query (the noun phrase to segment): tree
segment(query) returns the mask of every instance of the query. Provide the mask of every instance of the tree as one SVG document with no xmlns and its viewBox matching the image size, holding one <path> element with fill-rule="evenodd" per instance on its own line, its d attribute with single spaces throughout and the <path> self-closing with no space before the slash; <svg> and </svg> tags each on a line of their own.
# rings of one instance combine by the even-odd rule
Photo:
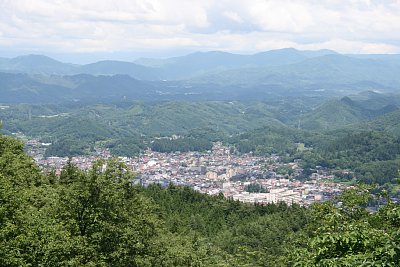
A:
<svg viewBox="0 0 400 267">
<path fill-rule="evenodd" d="M 338 203 L 328 202 L 314 205 L 311 209 L 311 217 L 312 221 L 308 229 L 309 236 L 307 242 L 303 245 L 303 249 L 297 242 L 297 247 L 294 251 L 291 263 L 294 266 L 397 266 L 400 259 L 400 209 L 399 205 L 389 202 L 385 205 L 376 213 L 370 213 L 365 207 L 373 197 L 370 193 L 371 187 L 362 186 L 344 192 Z"/>
<path fill-rule="evenodd" d="M 29 213 L 30 204 L 33 199 L 31 193 L 34 188 L 41 185 L 43 181 L 42 177 L 31 159 L 24 152 L 22 143 L 12 138 L 4 136 L 0 136 L 0 266 L 23 266 L 25 263 L 21 250 L 21 240 L 25 239 L 26 234 L 24 226 L 26 225 L 26 213 Z"/>
<path fill-rule="evenodd" d="M 159 221 L 153 213 L 154 205 L 151 200 L 138 193 L 132 182 L 133 176 L 123 164 L 115 161 L 106 162 L 100 161 L 94 164 L 90 172 L 86 173 L 68 165 L 63 171 L 57 191 L 58 195 L 58 204 L 56 208 L 58 219 L 65 227 L 72 239 L 76 243 L 67 262 L 81 265 L 102 264 L 113 266 L 151 266 L 155 254 L 154 241 L 158 234 Z"/>
</svg>

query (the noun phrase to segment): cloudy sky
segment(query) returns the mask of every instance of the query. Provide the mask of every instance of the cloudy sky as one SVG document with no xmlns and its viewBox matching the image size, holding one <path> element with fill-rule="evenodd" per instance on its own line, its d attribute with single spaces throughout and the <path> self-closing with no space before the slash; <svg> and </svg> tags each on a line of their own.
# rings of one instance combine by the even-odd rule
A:
<svg viewBox="0 0 400 267">
<path fill-rule="evenodd" d="M 196 51 L 221 50 L 237 53 L 250 53 L 288 47 L 311 50 L 326 48 L 345 53 L 400 53 L 400 0 L 231 0 L 0 0 L 0 56 L 11 56 L 30 53 L 54 55 L 64 59 L 70 56 L 71 61 L 77 61 L 77 54 L 83 61 L 96 57 L 134 58 L 142 56 L 164 57 Z"/>
</svg>

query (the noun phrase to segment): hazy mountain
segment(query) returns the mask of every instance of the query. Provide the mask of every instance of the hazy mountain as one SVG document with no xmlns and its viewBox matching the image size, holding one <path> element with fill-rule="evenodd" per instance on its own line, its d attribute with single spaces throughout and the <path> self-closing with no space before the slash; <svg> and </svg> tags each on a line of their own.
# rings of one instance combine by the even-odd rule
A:
<svg viewBox="0 0 400 267">
<path fill-rule="evenodd" d="M 54 74 L 64 74 L 69 73 L 75 69 L 76 69 L 76 65 L 65 63 L 60 62 L 49 57 L 41 55 L 28 55 L 24 56 L 21 56 L 9 59 L 5 58 L 0 59 L 0 70 L 8 72 L 31 73 Z"/>
<path fill-rule="evenodd" d="M 179 57 L 175 57 L 166 59 L 140 59 L 133 62 L 106 60 L 84 65 L 76 65 L 60 62 L 45 56 L 37 55 L 28 55 L 9 59 L 5 58 L 0 58 L 0 71 L 7 72 L 14 72 L 34 74 L 58 74 L 62 75 L 83 74 L 104 75 L 125 74 L 141 80 L 176 80 L 187 79 L 198 76 L 211 73 L 216 73 L 227 70 L 255 67 L 262 67 L 279 66 L 301 62 L 306 59 L 336 53 L 329 50 L 309 51 L 300 51 L 290 48 L 285 49 L 273 50 L 251 55 L 242 55 L 216 51 L 208 52 L 198 52 Z"/>
<path fill-rule="evenodd" d="M 143 100 L 152 100 L 157 93 L 155 89 L 150 85 L 137 80 L 127 75 L 101 76 L 95 76 L 86 74 L 82 74 L 69 76 L 32 76 L 25 74 L 0 73 L 0 90 L 1 98 L 0 102 L 5 103 L 43 103 L 67 101 L 101 101 L 130 100 L 142 99 Z"/>
<path fill-rule="evenodd" d="M 236 69 L 261 67 L 276 66 L 297 63 L 309 58 L 331 54 L 335 54 L 336 52 L 329 50 L 307 51 L 301 51 L 291 48 L 287 48 L 285 49 L 273 50 L 250 55 L 243 55 L 217 51 L 205 52 L 197 52 L 185 56 L 170 58 L 162 60 L 152 59 L 139 59 L 134 62 L 149 67 L 154 67 L 159 69 L 161 75 L 164 79 L 175 80 L 185 79 L 211 73 L 216 73 L 227 70 Z"/>
<path fill-rule="evenodd" d="M 52 84 L 48 84 L 38 81 L 26 74 L 22 74 L 0 73 L 0 96 L 1 94 L 0 102 L 5 103 L 37 103 L 44 102 L 61 101 L 66 100 L 71 93 L 71 91 L 69 88 L 57 85 Z"/>
<path fill-rule="evenodd" d="M 156 92 L 151 86 L 133 78 L 127 75 L 101 76 L 96 76 L 84 74 L 78 74 L 80 75 L 66 76 L 65 79 L 72 82 L 77 85 L 73 90 L 73 95 L 78 99 L 118 100 L 129 99 L 134 100 L 141 99 L 145 99 Z"/>
<path fill-rule="evenodd" d="M 400 70 L 400 66 L 394 66 L 377 60 L 367 59 L 359 59 L 341 55 L 325 55 L 327 56 L 318 57 L 309 59 L 300 63 L 281 67 L 275 70 L 279 73 L 286 72 L 299 77 L 304 77 L 314 81 L 324 81 L 348 83 L 353 83 L 357 81 L 370 81 L 383 84 L 389 86 L 400 86 L 400 77 L 397 75 Z"/>
<path fill-rule="evenodd" d="M 107 99 L 174 100 L 266 100 L 279 96 L 312 97 L 322 97 L 343 96 L 369 90 L 387 92 L 395 92 L 400 86 L 400 66 L 382 59 L 359 58 L 341 55 L 329 50 L 311 51 L 300 51 L 293 49 L 279 49 L 251 55 L 240 55 L 222 52 L 199 52 L 180 57 L 171 58 L 152 63 L 154 67 L 148 67 L 129 62 L 117 61 L 102 61 L 85 65 L 75 65 L 63 63 L 44 56 L 32 55 L 8 59 L 0 58 L 0 71 L 4 71 L 1 82 L 2 102 L 45 102 L 75 99 L 84 100 Z M 28 74 L 15 77 L 16 72 Z"/>
<path fill-rule="evenodd" d="M 128 75 L 136 79 L 143 80 L 155 80 L 159 79 L 159 75 L 157 70 L 147 67 L 128 62 L 120 61 L 114 61 L 109 60 L 105 61 L 101 61 L 94 63 L 81 66 L 74 71 L 76 72 L 95 75 L 110 75 L 121 74 Z"/>
<path fill-rule="evenodd" d="M 251 68 L 231 70 L 214 74 L 206 75 L 193 79 L 191 83 L 211 83 L 228 85 L 239 84 L 246 86 L 265 85 L 279 85 L 288 88 L 298 88 L 314 90 L 328 90 L 332 89 L 339 90 L 343 89 L 350 93 L 353 88 L 355 91 L 389 89 L 397 89 L 400 85 L 400 66 L 395 65 L 376 60 L 353 58 L 337 54 L 328 55 L 306 59 L 298 63 L 272 67 Z"/>
<path fill-rule="evenodd" d="M 400 54 L 360 54 L 358 55 L 356 54 L 352 54 L 348 56 L 362 59 L 370 59 L 382 61 L 393 64 L 400 65 Z"/>
</svg>

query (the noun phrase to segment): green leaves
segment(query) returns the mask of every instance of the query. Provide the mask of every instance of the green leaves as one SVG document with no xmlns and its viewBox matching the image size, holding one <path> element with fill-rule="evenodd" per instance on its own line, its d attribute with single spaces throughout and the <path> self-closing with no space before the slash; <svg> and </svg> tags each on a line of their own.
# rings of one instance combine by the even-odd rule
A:
<svg viewBox="0 0 400 267">
<path fill-rule="evenodd" d="M 399 232 L 397 224 L 400 217 L 398 211 L 398 205 L 390 202 L 384 206 L 376 213 L 372 213 L 368 212 L 365 206 L 373 197 L 370 193 L 371 187 L 361 186 L 360 187 L 344 192 L 340 199 L 340 205 L 334 205 L 330 203 L 317 204 L 311 208 L 312 213 L 312 222 L 308 227 L 312 230 L 308 239 L 308 246 L 304 249 L 297 248 L 292 257 L 298 262 L 298 266 L 396 266 L 399 260 L 400 254 L 400 241 L 398 233 Z"/>
<path fill-rule="evenodd" d="M 132 184 L 133 175 L 128 171 L 124 165 L 116 161 L 104 162 L 96 162 L 90 171 L 85 173 L 71 166 L 67 166 L 61 175 L 60 182 L 57 189 L 59 202 L 56 208 L 58 218 L 81 248 L 74 257 L 80 260 L 82 265 L 94 260 L 96 263 L 99 259 L 107 265 L 125 266 L 144 266 L 150 264 L 154 250 L 152 243 L 158 232 L 157 227 L 159 219 L 151 213 L 154 206 L 149 199 L 136 192 Z"/>
<path fill-rule="evenodd" d="M 79 170 L 69 162 L 59 177 L 53 176 L 45 177 L 41 175 L 31 159 L 24 154 L 22 144 L 9 137 L 0 137 L 0 266 L 152 266 L 159 249 L 155 246 L 161 224 L 154 212 L 154 203 L 133 187 L 133 176 L 124 165 L 116 161 L 97 162 L 89 172 Z"/>
</svg>

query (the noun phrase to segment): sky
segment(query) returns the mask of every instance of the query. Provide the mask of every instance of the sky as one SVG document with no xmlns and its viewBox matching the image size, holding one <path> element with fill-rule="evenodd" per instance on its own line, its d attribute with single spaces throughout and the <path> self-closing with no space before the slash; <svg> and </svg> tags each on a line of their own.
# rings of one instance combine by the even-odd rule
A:
<svg viewBox="0 0 400 267">
<path fill-rule="evenodd" d="M 332 49 L 341 53 L 400 53 L 400 0 L 217 0 L 54 0 L 0 0 L 0 56 L 9 57 L 25 54 L 45 54 L 66 61 L 76 62 L 92 61 L 98 59 L 123 59 L 128 61 L 140 57 L 166 57 L 180 55 L 196 51 L 223 51 L 247 54 L 276 49 L 291 47 L 302 50 Z"/>
</svg>

